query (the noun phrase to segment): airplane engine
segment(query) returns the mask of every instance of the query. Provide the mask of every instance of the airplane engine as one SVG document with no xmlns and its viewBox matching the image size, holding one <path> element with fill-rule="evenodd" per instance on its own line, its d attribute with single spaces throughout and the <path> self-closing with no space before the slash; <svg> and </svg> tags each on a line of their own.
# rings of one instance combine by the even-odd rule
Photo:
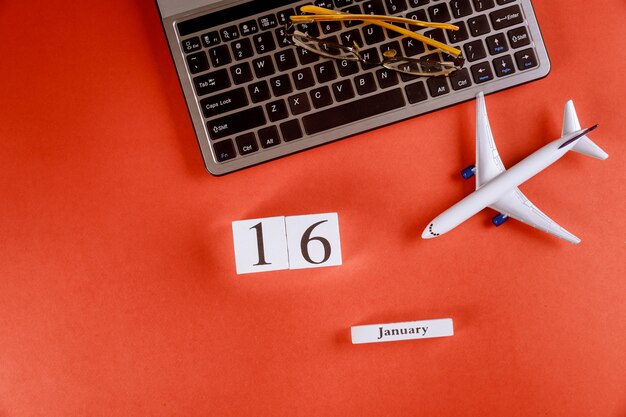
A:
<svg viewBox="0 0 626 417">
<path fill-rule="evenodd" d="M 509 219 L 509 216 L 501 213 L 496 216 L 492 218 L 492 222 L 497 228 Z"/>
</svg>

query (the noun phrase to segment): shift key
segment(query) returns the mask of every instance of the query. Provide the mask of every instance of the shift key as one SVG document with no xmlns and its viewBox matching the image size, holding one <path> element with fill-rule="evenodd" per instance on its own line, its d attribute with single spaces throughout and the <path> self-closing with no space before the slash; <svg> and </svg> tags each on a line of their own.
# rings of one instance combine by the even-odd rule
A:
<svg viewBox="0 0 626 417">
<path fill-rule="evenodd" d="M 266 121 L 262 107 L 258 106 L 228 115 L 223 117 L 217 118 L 207 122 L 207 128 L 212 139 L 215 140 L 230 136 L 248 130 L 264 125 Z"/>
</svg>

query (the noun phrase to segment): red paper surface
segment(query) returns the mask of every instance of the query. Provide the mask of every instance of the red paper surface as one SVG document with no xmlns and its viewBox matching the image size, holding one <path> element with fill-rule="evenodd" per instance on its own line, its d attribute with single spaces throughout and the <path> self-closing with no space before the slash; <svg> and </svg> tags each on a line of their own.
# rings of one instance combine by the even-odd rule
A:
<svg viewBox="0 0 626 417">
<path fill-rule="evenodd" d="M 419 236 L 429 220 L 473 190 L 473 181 L 461 181 L 457 171 L 474 162 L 474 102 L 470 102 L 216 179 L 205 172 L 153 1 L 94 0 L 82 3 L 0 1 L 0 416 L 450 416 L 626 416 L 626 260 L 625 179 L 626 128 L 623 21 L 626 17 L 624 1 L 543 0 L 533 2 L 554 68 L 546 79 L 486 97 L 492 128 L 503 161 L 508 167 L 559 135 L 564 102 L 573 98 L 582 125 L 601 124 L 591 137 L 611 155 L 606 162 L 571 153 L 520 188 L 547 214 L 583 240 L 577 247 L 512 220 L 499 229 L 491 227 L 488 209 L 443 237 L 425 242 Z M 338 212 L 344 265 L 337 267 L 236 276 L 231 227 L 234 219 Z M 354 346 L 350 342 L 350 325 L 430 319 L 453 317 L 456 335 L 450 338 Z"/>
</svg>

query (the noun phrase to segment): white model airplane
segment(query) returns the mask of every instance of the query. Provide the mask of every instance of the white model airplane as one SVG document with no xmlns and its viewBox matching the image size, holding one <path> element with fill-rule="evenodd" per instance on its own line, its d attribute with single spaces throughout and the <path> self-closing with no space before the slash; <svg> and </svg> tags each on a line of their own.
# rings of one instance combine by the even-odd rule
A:
<svg viewBox="0 0 626 417">
<path fill-rule="evenodd" d="M 438 216 L 427 226 L 422 235 L 424 239 L 437 237 L 451 230 L 483 209 L 489 207 L 501 213 L 492 220 L 497 227 L 510 217 L 573 243 L 579 243 L 580 239 L 564 229 L 538 209 L 517 187 L 555 162 L 571 150 L 603 160 L 609 155 L 589 139 L 586 135 L 597 127 L 597 125 L 587 129 L 581 129 L 572 100 L 566 103 L 561 137 L 541 148 L 511 168 L 506 170 L 499 156 L 489 124 L 483 93 L 477 94 L 476 161 L 476 165 L 462 170 L 463 177 L 467 179 L 476 174 L 476 191 L 471 194 Z"/>
</svg>

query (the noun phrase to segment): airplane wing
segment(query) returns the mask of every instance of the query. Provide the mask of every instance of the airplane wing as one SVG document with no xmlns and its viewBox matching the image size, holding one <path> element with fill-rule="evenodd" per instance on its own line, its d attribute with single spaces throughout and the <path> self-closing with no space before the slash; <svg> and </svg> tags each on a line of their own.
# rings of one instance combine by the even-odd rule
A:
<svg viewBox="0 0 626 417">
<path fill-rule="evenodd" d="M 501 160 L 493 138 L 487 114 L 483 92 L 480 92 L 477 97 L 476 132 L 476 189 L 478 189 L 498 175 L 506 170 Z"/>
<path fill-rule="evenodd" d="M 505 195 L 489 207 L 506 215 L 531 226 L 575 244 L 579 243 L 580 239 L 563 228 L 547 216 L 540 210 L 517 188 L 505 194 Z"/>
</svg>

